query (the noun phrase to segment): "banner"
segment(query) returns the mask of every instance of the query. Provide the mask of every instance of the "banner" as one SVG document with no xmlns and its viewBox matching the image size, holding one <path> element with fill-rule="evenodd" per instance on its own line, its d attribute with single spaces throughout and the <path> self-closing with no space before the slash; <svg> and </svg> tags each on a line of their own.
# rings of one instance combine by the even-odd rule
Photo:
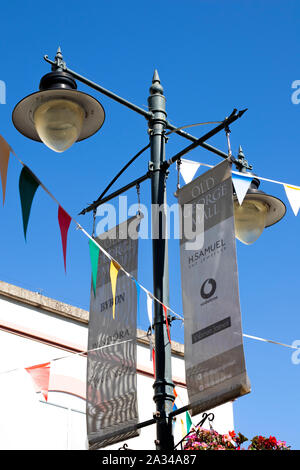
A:
<svg viewBox="0 0 300 470">
<path fill-rule="evenodd" d="M 229 162 L 224 161 L 182 188 L 177 193 L 181 214 L 181 230 L 180 251 L 183 307 L 185 330 L 184 344 L 187 391 L 192 409 L 192 416 L 250 392 L 250 386 L 246 371 L 243 347 L 237 271 L 231 169 Z"/>
<path fill-rule="evenodd" d="M 92 281 L 90 307 L 87 366 L 87 432 L 90 449 L 97 449 L 140 435 L 137 429 L 138 419 L 136 360 L 137 300 L 137 291 L 135 282 L 121 269 L 116 268 L 100 249 L 95 294 Z M 136 279 L 138 262 L 138 232 L 141 215 L 130 219 L 96 238 L 97 242 L 127 271 Z"/>
</svg>

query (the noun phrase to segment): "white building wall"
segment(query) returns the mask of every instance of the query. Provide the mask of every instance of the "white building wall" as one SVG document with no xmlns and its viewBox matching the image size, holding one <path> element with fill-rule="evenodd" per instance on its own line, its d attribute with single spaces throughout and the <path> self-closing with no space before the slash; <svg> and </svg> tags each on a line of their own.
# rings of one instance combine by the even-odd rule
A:
<svg viewBox="0 0 300 470">
<path fill-rule="evenodd" d="M 75 352 L 86 351 L 88 333 L 87 312 L 60 303 L 20 288 L 0 283 L 0 414 L 1 418 L 0 433 L 0 449 L 86 449 L 85 391 L 86 377 L 86 357 Z M 139 342 L 137 350 L 137 375 L 139 415 L 140 422 L 151 419 L 155 410 L 153 399 L 153 369 L 148 346 Z M 30 376 L 24 368 L 51 361 L 48 401 L 46 402 L 41 393 L 36 393 Z M 184 384 L 185 380 L 184 361 L 182 356 L 173 355 L 172 362 L 173 377 L 181 406 L 187 405 L 187 392 Z M 215 413 L 214 427 L 217 431 L 226 432 L 234 428 L 232 402 L 210 411 Z M 128 447 L 134 449 L 155 449 L 155 424 L 141 429 L 140 436 L 127 441 Z M 182 438 L 181 418 L 185 421 L 185 414 L 177 416 L 174 426 L 175 444 Z M 198 424 L 202 415 L 193 417 L 193 424 Z M 124 443 L 119 443 L 109 448 L 118 450 Z M 139 331 L 138 336 L 143 334 Z"/>
</svg>

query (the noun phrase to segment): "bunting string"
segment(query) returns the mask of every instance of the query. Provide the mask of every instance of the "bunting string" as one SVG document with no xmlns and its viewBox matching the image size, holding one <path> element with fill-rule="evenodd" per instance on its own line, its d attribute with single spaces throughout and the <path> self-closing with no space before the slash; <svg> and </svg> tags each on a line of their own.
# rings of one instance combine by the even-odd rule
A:
<svg viewBox="0 0 300 470">
<path fill-rule="evenodd" d="M 6 179 L 7 169 L 6 160 L 8 163 L 7 151 L 11 152 L 23 167 L 21 174 L 23 173 L 22 180 L 20 175 L 21 185 L 24 174 L 27 181 L 30 175 L 35 182 L 29 191 L 30 197 L 34 195 L 38 186 L 41 186 L 58 206 L 59 214 L 59 220 L 61 231 L 64 256 L 64 263 L 66 268 L 65 258 L 66 250 L 66 238 L 68 229 L 71 221 L 73 221 L 78 229 L 82 231 L 89 239 L 89 244 L 93 243 L 111 262 L 111 268 L 112 272 L 116 271 L 115 275 L 120 270 L 138 286 L 152 299 L 162 305 L 166 315 L 166 310 L 170 311 L 174 316 L 184 322 L 184 318 L 169 307 L 165 305 L 158 299 L 147 289 L 141 284 L 129 273 L 90 235 L 62 206 L 53 195 L 28 167 L 24 164 L 11 147 L 6 142 L 0 135 L 0 172 L 2 181 L 3 199 L 3 204 L 5 197 Z M 244 334 L 243 336 L 262 341 L 283 346 L 294 349 L 299 349 L 296 347 L 275 341 Z M 283 185 L 296 190 L 300 190 L 300 187 L 255 175 L 255 178 L 265 181 Z M 25 221 L 23 220 L 25 239 L 28 221 L 25 216 Z M 214 166 L 212 165 L 196 162 L 192 162 L 193 163 L 211 168 Z M 244 173 L 235 171 L 231 172 L 240 176 Z M 190 160 L 181 159 L 182 163 L 187 162 L 191 162 Z M 85 354 L 89 351 L 86 351 L 79 354 Z M 28 206 L 23 207 L 28 211 Z M 28 217 L 29 217 L 30 207 L 29 205 Z M 170 340 L 169 330 L 168 328 L 168 335 Z M 95 281 L 93 281 L 94 287 L 95 290 Z M 244 175 L 249 177 L 249 174 Z"/>
<path fill-rule="evenodd" d="M 77 356 L 86 356 L 88 353 L 97 351 L 114 346 L 114 344 L 113 344 L 109 344 L 107 345 L 106 345 L 94 348 L 88 350 L 80 351 L 76 353 L 71 353 L 67 355 L 57 357 L 49 360 L 46 364 L 49 364 L 56 361 L 73 358 Z M 28 367 L 19 367 L 0 372 L 0 375 L 17 371 L 25 368 L 26 370 L 34 367 L 41 366 L 43 366 L 40 364 Z M 122 344 L 130 342 L 137 340 L 146 338 L 147 334 L 140 336 L 133 339 L 126 340 L 116 343 L 115 344 Z"/>
<path fill-rule="evenodd" d="M 253 178 L 256 178 L 261 180 L 264 181 L 290 187 L 290 188 L 299 189 L 300 191 L 300 186 L 294 185 L 287 183 L 263 177 L 257 175 L 253 175 Z M 210 168 L 214 168 L 214 165 L 207 164 L 199 162 L 195 162 L 190 160 L 185 159 L 181 159 L 181 162 L 192 163 L 196 165 L 203 166 Z M 232 170 L 232 173 L 238 175 L 238 176 L 249 177 L 249 173 L 243 173 L 238 171 Z"/>
<path fill-rule="evenodd" d="M 112 344 L 102 346 L 82 351 L 75 353 L 70 353 L 67 355 L 51 359 L 48 362 L 50 363 L 61 360 L 73 358 L 77 356 L 86 356 L 88 353 L 104 349 L 110 347 L 115 346 Z M 255 340 L 268 343 L 285 347 L 291 349 L 296 350 L 300 350 L 300 347 L 294 345 L 290 345 L 277 341 L 267 339 L 256 336 L 245 334 L 242 336 L 248 338 Z M 22 369 L 26 369 L 30 367 L 19 367 L 0 372 L 0 375 L 13 372 Z M 131 339 L 120 342 L 115 344 L 121 344 L 129 342 L 135 341 L 135 339 Z M 146 334 L 135 338 L 136 340 L 143 339 L 149 336 Z M 33 367 L 35 366 L 30 366 Z"/>
<path fill-rule="evenodd" d="M 281 181 L 277 181 L 272 179 L 263 177 L 246 172 L 241 172 L 232 170 L 232 181 L 234 185 L 239 204 L 241 205 L 253 179 L 256 178 L 260 180 L 281 185 L 285 188 L 285 192 L 295 216 L 298 214 L 300 207 L 300 186 L 293 185 Z M 200 166 L 204 166 L 209 168 L 213 168 L 213 165 L 206 164 L 185 159 L 181 159 L 180 173 L 186 184 L 193 180 L 195 174 Z"/>
</svg>

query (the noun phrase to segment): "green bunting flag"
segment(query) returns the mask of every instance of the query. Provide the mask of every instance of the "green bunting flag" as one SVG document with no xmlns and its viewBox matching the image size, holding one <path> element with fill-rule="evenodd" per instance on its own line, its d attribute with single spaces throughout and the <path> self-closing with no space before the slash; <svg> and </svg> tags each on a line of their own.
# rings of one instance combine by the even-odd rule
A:
<svg viewBox="0 0 300 470">
<path fill-rule="evenodd" d="M 28 168 L 24 166 L 21 172 L 19 182 L 19 187 L 21 203 L 23 222 L 24 235 L 26 241 L 26 236 L 29 217 L 32 203 L 34 195 L 40 183 L 39 182 Z"/>
<path fill-rule="evenodd" d="M 186 422 L 187 432 L 189 433 L 190 430 L 193 424 L 189 413 L 187 410 L 186 415 Z"/>
<path fill-rule="evenodd" d="M 97 276 L 98 266 L 99 254 L 100 250 L 98 246 L 90 239 L 89 240 L 89 247 L 91 263 L 92 273 L 92 278 L 94 295 L 96 296 L 96 286 Z"/>
</svg>

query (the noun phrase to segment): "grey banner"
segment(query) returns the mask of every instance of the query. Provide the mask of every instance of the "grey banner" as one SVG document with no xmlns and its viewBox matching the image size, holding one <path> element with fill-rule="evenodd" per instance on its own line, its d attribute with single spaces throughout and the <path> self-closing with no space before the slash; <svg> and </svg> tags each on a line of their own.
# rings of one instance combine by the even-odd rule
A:
<svg viewBox="0 0 300 470">
<path fill-rule="evenodd" d="M 250 384 L 247 376 L 244 357 L 238 285 L 231 172 L 230 163 L 224 161 L 179 190 L 177 194 L 181 210 L 181 220 L 182 234 L 180 246 L 182 289 L 185 335 L 185 357 L 186 379 L 189 400 L 192 406 L 192 416 L 250 392 Z M 194 239 L 187 239 L 185 227 L 192 221 Z M 189 211 L 184 212 L 184 205 L 191 205 Z M 196 205 L 200 205 L 201 211 L 196 212 Z"/>
<path fill-rule="evenodd" d="M 137 429 L 138 419 L 136 361 L 137 295 L 136 284 L 120 269 L 118 273 L 115 298 L 115 318 L 113 318 L 113 297 L 110 276 L 110 261 L 100 250 L 96 289 L 96 297 L 91 287 L 88 346 L 87 371 L 87 431 L 90 450 L 107 446 L 140 435 Z M 138 255 L 138 232 L 141 216 L 136 216 L 98 237 L 97 241 L 125 270 L 137 279 Z"/>
</svg>

